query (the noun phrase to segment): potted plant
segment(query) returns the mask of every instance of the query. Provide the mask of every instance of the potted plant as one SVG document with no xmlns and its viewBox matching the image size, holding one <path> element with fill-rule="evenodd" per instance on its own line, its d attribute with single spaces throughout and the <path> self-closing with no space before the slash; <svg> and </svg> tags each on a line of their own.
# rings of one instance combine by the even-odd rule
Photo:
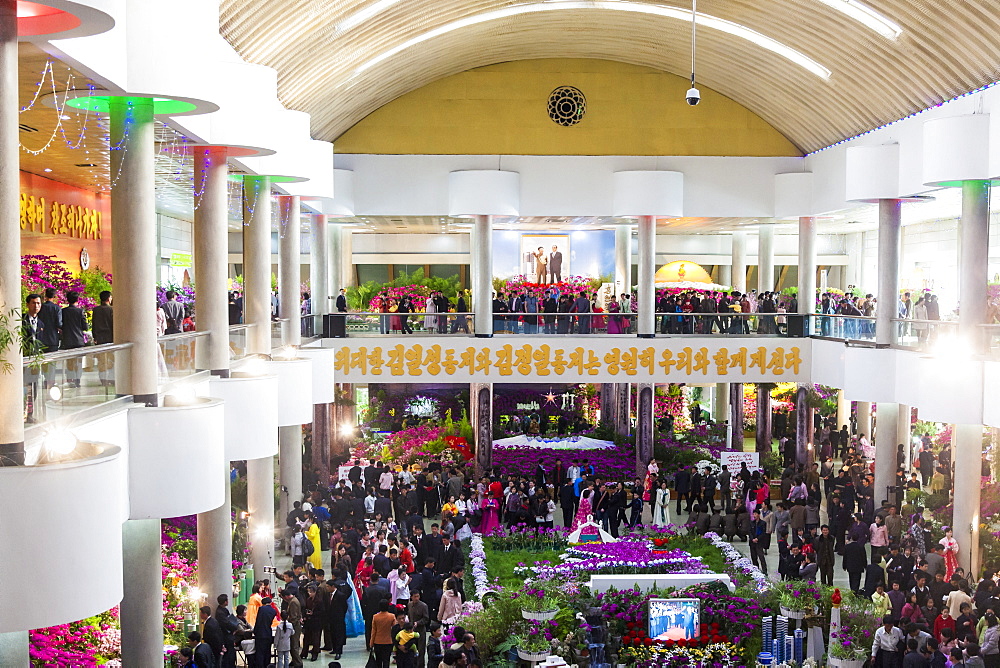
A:
<svg viewBox="0 0 1000 668">
<path fill-rule="evenodd" d="M 518 596 L 523 619 L 537 621 L 547 621 L 555 618 L 559 610 L 560 597 L 551 581 L 535 582 L 523 588 Z"/>
<path fill-rule="evenodd" d="M 524 661 L 536 663 L 545 661 L 551 652 L 551 641 L 546 637 L 544 628 L 540 621 L 530 621 L 521 627 L 520 631 L 514 638 L 516 645 L 518 657 Z"/>
<path fill-rule="evenodd" d="M 801 620 L 809 613 L 818 608 L 821 595 L 820 589 L 815 583 L 800 581 L 789 581 L 784 583 L 779 595 L 778 601 L 780 614 L 790 619 Z"/>
<path fill-rule="evenodd" d="M 829 665 L 844 668 L 862 668 L 870 653 L 875 631 L 879 625 L 879 620 L 870 608 L 866 607 L 862 602 L 858 601 L 850 606 L 841 607 L 841 615 L 840 626 L 831 636 L 828 658 Z"/>
</svg>

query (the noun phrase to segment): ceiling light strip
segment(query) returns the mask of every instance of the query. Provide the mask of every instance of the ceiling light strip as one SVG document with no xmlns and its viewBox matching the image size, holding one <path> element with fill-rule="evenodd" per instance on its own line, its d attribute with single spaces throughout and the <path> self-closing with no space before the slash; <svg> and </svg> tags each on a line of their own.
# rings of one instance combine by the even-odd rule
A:
<svg viewBox="0 0 1000 668">
<path fill-rule="evenodd" d="M 548 0 L 544 1 L 515 5 L 462 18 L 416 36 L 378 55 L 359 66 L 353 73 L 352 78 L 402 52 L 422 43 L 458 30 L 489 22 L 527 14 L 551 11 L 596 9 L 643 14 L 686 21 L 690 19 L 691 11 L 664 5 L 652 5 L 622 0 Z M 832 75 L 830 70 L 802 53 L 769 37 L 742 25 L 702 13 L 697 15 L 697 23 L 702 26 L 723 32 L 748 41 L 791 61 L 823 79 L 827 79 Z"/>
<path fill-rule="evenodd" d="M 824 4 L 863 24 L 870 29 L 888 39 L 896 40 L 904 31 L 899 25 L 885 17 L 866 5 L 856 0 L 818 0 Z"/>
<path fill-rule="evenodd" d="M 386 10 L 401 0 L 378 0 L 367 7 L 353 14 L 334 26 L 334 31 L 340 33 L 348 31 Z"/>
</svg>

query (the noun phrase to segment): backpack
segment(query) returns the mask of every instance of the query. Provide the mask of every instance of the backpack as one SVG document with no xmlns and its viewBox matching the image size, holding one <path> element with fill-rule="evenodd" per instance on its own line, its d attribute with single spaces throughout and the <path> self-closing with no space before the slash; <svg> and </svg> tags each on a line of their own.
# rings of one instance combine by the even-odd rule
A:
<svg viewBox="0 0 1000 668">
<path fill-rule="evenodd" d="M 307 558 L 313 555 L 315 551 L 315 548 L 311 540 L 305 537 L 302 542 L 303 554 Z"/>
</svg>

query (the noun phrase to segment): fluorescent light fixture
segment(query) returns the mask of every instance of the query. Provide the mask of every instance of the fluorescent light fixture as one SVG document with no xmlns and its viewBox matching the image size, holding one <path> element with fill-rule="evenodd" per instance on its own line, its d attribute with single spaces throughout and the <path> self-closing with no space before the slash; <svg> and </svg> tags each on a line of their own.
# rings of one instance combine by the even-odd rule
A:
<svg viewBox="0 0 1000 668">
<path fill-rule="evenodd" d="M 352 29 L 380 13 L 399 2 L 401 0 L 379 0 L 365 8 L 348 17 L 333 28 L 337 32 L 344 32 Z"/>
<path fill-rule="evenodd" d="M 818 0 L 824 4 L 836 10 L 857 21 L 886 38 L 896 40 L 902 33 L 902 27 L 857 0 Z"/>
<path fill-rule="evenodd" d="M 480 24 L 532 13 L 565 10 L 583 10 L 596 9 L 644 14 L 685 21 L 690 21 L 691 10 L 665 5 L 654 5 L 624 0 L 547 0 L 542 2 L 525 3 L 465 17 L 416 36 L 384 52 L 362 64 L 354 71 L 352 78 L 396 55 L 414 46 L 452 32 Z M 723 32 L 744 39 L 791 61 L 823 79 L 829 79 L 831 71 L 802 53 L 790 47 L 745 26 L 709 15 L 700 13 L 696 16 L 698 25 Z"/>
</svg>

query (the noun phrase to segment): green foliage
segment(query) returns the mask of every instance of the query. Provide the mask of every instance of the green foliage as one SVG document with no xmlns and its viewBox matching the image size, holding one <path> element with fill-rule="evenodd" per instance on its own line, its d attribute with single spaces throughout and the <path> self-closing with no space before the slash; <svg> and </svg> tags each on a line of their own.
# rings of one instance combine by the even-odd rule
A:
<svg viewBox="0 0 1000 668">
<path fill-rule="evenodd" d="M 231 484 L 231 503 L 234 510 L 238 511 L 245 511 L 248 509 L 247 500 L 247 481 L 245 477 L 239 477 Z"/>
<path fill-rule="evenodd" d="M 441 291 L 449 300 L 456 300 L 461 287 L 460 280 L 458 274 L 445 278 L 436 276 L 426 277 L 423 268 L 417 268 L 412 273 L 401 272 L 391 281 L 386 283 L 375 281 L 368 281 L 359 286 L 352 286 L 345 289 L 349 308 L 356 311 L 369 311 L 372 299 L 381 291 L 386 288 L 393 287 L 419 286 L 425 289 L 419 292 L 428 296 L 433 291 Z"/>
<path fill-rule="evenodd" d="M 668 544 L 669 549 L 680 549 L 688 552 L 693 556 L 701 558 L 702 563 L 715 573 L 726 573 L 729 569 L 726 561 L 719 549 L 712 545 L 709 540 L 701 536 L 687 534 L 671 537 Z"/>
<path fill-rule="evenodd" d="M 776 477 L 783 469 L 783 460 L 782 455 L 772 450 L 771 452 L 764 453 L 761 458 L 761 465 L 770 478 Z"/>
<path fill-rule="evenodd" d="M 112 291 L 111 276 L 98 267 L 93 267 L 79 272 L 78 277 L 85 287 L 84 294 L 96 304 L 101 303 L 99 298 L 101 291 Z"/>
<path fill-rule="evenodd" d="M 492 286 L 494 292 L 499 293 L 505 290 L 507 283 L 507 279 L 494 276 L 492 279 Z"/>
<path fill-rule="evenodd" d="M 490 580 L 498 579 L 501 586 L 505 588 L 520 588 L 524 583 L 524 576 L 514 573 L 519 564 L 531 565 L 534 561 L 548 561 L 554 563 L 560 563 L 560 556 L 563 550 L 549 550 L 537 551 L 523 550 L 495 551 L 487 545 L 484 547 Z"/>
<path fill-rule="evenodd" d="M 950 500 L 948 492 L 936 492 L 926 496 L 924 503 L 925 507 L 929 510 L 933 511 L 941 508 L 947 505 Z"/>
<path fill-rule="evenodd" d="M 501 650 L 505 644 L 508 651 L 515 643 L 506 644 L 511 640 L 510 630 L 522 619 L 519 601 L 508 596 L 500 596 L 482 611 L 463 619 L 466 630 L 474 634 L 483 656 L 490 656 Z M 487 556 L 492 574 L 493 568 L 491 560 L 492 556 Z M 515 584 L 523 584 L 523 578 Z"/>
<path fill-rule="evenodd" d="M 194 540 L 186 539 L 175 540 L 172 550 L 184 559 L 192 562 L 197 560 L 197 545 Z"/>
</svg>

